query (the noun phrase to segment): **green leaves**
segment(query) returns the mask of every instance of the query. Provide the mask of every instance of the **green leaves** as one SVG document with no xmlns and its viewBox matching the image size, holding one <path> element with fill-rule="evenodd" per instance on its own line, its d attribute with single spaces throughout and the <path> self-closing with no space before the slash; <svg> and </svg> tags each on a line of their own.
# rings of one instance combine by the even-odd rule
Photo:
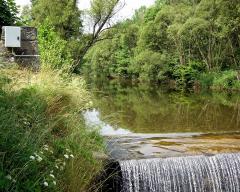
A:
<svg viewBox="0 0 240 192">
<path fill-rule="evenodd" d="M 179 86 L 190 87 L 197 81 L 201 73 L 222 70 L 239 69 L 240 65 L 240 21 L 239 17 L 240 3 L 234 0 L 178 0 L 170 1 L 158 0 L 153 7 L 146 8 L 142 7 L 135 14 L 132 19 L 119 23 L 116 27 L 114 38 L 104 43 L 99 44 L 92 48 L 91 53 L 85 60 L 89 62 L 89 58 L 96 63 L 92 69 L 89 63 L 88 67 L 98 74 L 100 67 L 102 72 L 110 73 L 114 76 L 128 76 L 146 81 L 152 81 L 161 82 L 165 79 L 171 79 L 176 81 Z"/>
<path fill-rule="evenodd" d="M 81 13 L 76 4 L 75 0 L 54 0 L 50 1 L 46 0 L 38 0 L 33 4 L 32 13 L 33 21 L 33 25 L 38 27 L 42 25 L 46 20 L 48 21 L 50 25 L 54 27 L 55 32 L 59 34 L 61 38 L 67 40 L 71 38 L 78 38 L 82 31 L 82 28 Z"/>
<path fill-rule="evenodd" d="M 2 27 L 2 26 L 7 25 L 14 25 L 18 20 L 17 13 L 18 15 L 18 7 L 16 5 L 14 0 L 1 0 L 0 3 L 0 32 Z"/>
<path fill-rule="evenodd" d="M 163 54 L 157 53 L 149 50 L 145 50 L 147 51 L 142 52 L 137 56 L 135 58 L 131 66 L 131 68 L 133 71 L 137 71 L 139 74 L 140 79 L 144 81 L 157 81 L 162 80 L 165 78 L 161 71 L 164 71 L 164 66 L 167 61 L 167 58 L 165 54 Z"/>
<path fill-rule="evenodd" d="M 55 28 L 50 24 L 49 23 L 48 18 L 38 29 L 38 34 L 39 46 L 41 54 L 41 60 L 42 68 L 51 69 L 56 69 L 61 70 L 65 72 L 69 72 L 72 65 L 74 61 L 73 62 L 73 57 L 69 48 L 68 43 L 67 41 L 63 39 L 55 32 Z"/>
</svg>

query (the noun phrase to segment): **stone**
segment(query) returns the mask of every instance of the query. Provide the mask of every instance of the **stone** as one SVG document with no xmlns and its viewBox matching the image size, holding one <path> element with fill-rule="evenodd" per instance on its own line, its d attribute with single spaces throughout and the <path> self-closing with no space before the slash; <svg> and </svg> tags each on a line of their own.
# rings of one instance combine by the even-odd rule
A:
<svg viewBox="0 0 240 192">
<path fill-rule="evenodd" d="M 37 29 L 32 27 L 21 27 L 21 41 L 37 41 Z"/>
<path fill-rule="evenodd" d="M 21 47 L 19 48 L 14 48 L 14 53 L 17 55 L 38 55 L 38 42 L 36 41 L 22 41 L 21 43 Z"/>
<path fill-rule="evenodd" d="M 39 57 L 23 56 L 25 57 L 21 56 L 16 56 L 15 55 L 14 60 L 21 68 L 29 68 L 33 70 L 34 71 L 39 71 L 40 67 L 39 64 L 40 60 L 39 62 Z"/>
<path fill-rule="evenodd" d="M 102 152 L 93 152 L 93 155 L 96 159 L 101 160 L 106 160 L 110 158 L 109 156 Z"/>
</svg>

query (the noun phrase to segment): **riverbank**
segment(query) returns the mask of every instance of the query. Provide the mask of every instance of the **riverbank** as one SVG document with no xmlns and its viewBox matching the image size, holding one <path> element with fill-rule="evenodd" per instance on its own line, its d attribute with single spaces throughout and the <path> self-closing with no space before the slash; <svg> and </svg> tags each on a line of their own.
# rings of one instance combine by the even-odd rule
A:
<svg viewBox="0 0 240 192">
<path fill-rule="evenodd" d="M 161 83 L 175 82 L 176 88 L 182 90 L 192 88 L 198 89 L 203 87 L 220 90 L 240 90 L 240 77 L 239 73 L 240 53 L 240 41 L 239 34 L 240 30 L 239 15 L 239 2 L 235 2 L 223 0 L 216 5 L 215 1 L 200 1 L 194 2 L 188 0 L 184 1 L 157 1 L 150 7 L 143 7 L 136 11 L 131 18 L 120 22 L 105 36 L 112 36 L 106 40 L 99 42 L 91 48 L 85 57 L 82 67 L 86 74 L 93 76 L 117 77 L 137 79 L 142 82 Z"/>
<path fill-rule="evenodd" d="M 82 117 L 81 112 L 91 106 L 91 97 L 85 86 L 83 79 L 73 76 L 63 75 L 56 71 L 42 71 L 36 74 L 27 70 L 23 71 L 16 69 L 0 69 L 0 124 L 1 128 L 0 133 L 0 161 L 1 165 L 0 172 L 0 191 L 87 191 L 91 190 L 91 182 L 98 173 L 102 166 L 102 162 L 96 159 L 93 154 L 96 152 L 103 152 L 104 147 L 103 140 L 97 132 L 89 131 L 86 126 Z"/>
<path fill-rule="evenodd" d="M 120 76 L 93 76 L 91 77 L 85 76 L 89 83 L 96 82 L 98 85 L 97 81 L 103 82 L 110 81 L 114 83 L 115 85 L 118 80 L 122 84 L 128 84 L 145 86 L 164 87 L 165 89 L 169 89 L 179 91 L 188 91 L 192 92 L 207 91 L 216 91 L 214 92 L 224 91 L 231 92 L 240 91 L 240 78 L 239 71 L 235 70 L 228 70 L 224 71 L 202 72 L 198 71 L 194 76 L 189 78 L 187 74 L 183 74 L 177 78 L 167 79 L 160 81 L 145 81 L 135 77 L 131 77 L 127 76 L 126 77 Z"/>
</svg>

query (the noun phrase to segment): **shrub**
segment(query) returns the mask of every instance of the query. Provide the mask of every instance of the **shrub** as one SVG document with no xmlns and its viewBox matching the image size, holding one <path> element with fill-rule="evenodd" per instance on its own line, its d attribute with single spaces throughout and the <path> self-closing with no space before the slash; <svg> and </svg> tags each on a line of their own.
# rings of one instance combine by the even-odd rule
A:
<svg viewBox="0 0 240 192">
<path fill-rule="evenodd" d="M 201 64 L 203 63 L 193 62 L 192 62 L 187 65 L 176 65 L 173 71 L 173 76 L 177 83 L 177 85 L 180 89 L 183 88 L 192 88 L 192 85 L 193 87 L 195 81 L 196 81 L 199 74 L 199 73 L 204 71 L 205 70 L 203 65 Z"/>
<path fill-rule="evenodd" d="M 227 70 L 229 71 L 225 71 L 217 73 L 213 81 L 213 83 L 212 88 L 215 89 L 229 89 L 240 88 L 238 87 L 240 83 L 239 84 L 239 80 L 237 80 L 237 71 L 231 70 Z"/>
<path fill-rule="evenodd" d="M 63 39 L 56 33 L 54 29 L 48 22 L 48 20 L 46 20 L 38 29 L 38 34 L 39 46 L 41 57 L 41 67 L 47 69 L 55 70 L 57 69 L 65 72 L 69 72 L 72 66 L 74 61 L 73 59 L 72 52 L 69 45 L 68 46 L 68 41 L 67 41 Z"/>
<path fill-rule="evenodd" d="M 209 72 L 207 73 L 201 73 L 198 78 L 198 80 L 202 89 L 206 89 L 204 90 L 211 88 L 212 84 L 213 84 L 214 78 L 216 74 L 213 72 Z"/>
</svg>

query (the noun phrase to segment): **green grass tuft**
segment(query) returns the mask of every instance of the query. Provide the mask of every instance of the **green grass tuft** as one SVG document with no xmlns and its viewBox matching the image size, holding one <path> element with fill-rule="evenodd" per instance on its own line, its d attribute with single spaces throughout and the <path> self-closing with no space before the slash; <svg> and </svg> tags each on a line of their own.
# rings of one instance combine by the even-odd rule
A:
<svg viewBox="0 0 240 192">
<path fill-rule="evenodd" d="M 103 152 L 103 140 L 97 133 L 86 129 L 81 113 L 84 109 L 88 108 L 91 103 L 91 98 L 89 94 L 86 90 L 84 81 L 80 77 L 65 76 L 55 71 L 43 71 L 37 74 L 27 71 L 23 71 L 12 69 L 2 69 L 0 72 L 0 163 L 0 191 L 67 191 L 87 191 L 90 183 L 101 167 L 101 162 L 96 160 L 93 155 L 93 152 Z"/>
</svg>

